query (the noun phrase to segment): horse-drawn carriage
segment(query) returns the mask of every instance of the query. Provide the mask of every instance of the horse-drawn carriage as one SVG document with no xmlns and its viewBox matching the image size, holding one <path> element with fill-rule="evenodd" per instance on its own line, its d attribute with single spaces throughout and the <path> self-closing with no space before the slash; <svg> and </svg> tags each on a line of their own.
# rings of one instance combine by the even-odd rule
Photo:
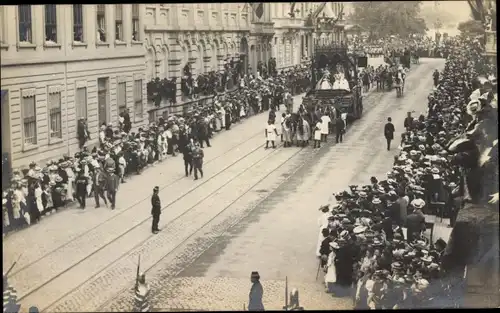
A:
<svg viewBox="0 0 500 313">
<path fill-rule="evenodd" d="M 338 114 L 347 113 L 347 122 L 349 123 L 357 119 L 361 118 L 363 110 L 362 99 L 362 86 L 358 84 L 358 75 L 357 66 L 362 63 L 366 63 L 366 57 L 359 57 L 355 55 L 348 55 L 346 46 L 342 45 L 333 44 L 331 45 L 319 46 L 315 47 L 315 57 L 312 66 L 313 75 L 312 84 L 312 88 L 303 99 L 303 105 L 313 110 L 318 105 L 333 105 Z M 318 73 L 322 73 L 322 77 L 319 77 Z M 331 79 L 334 78 L 332 84 Z"/>
</svg>

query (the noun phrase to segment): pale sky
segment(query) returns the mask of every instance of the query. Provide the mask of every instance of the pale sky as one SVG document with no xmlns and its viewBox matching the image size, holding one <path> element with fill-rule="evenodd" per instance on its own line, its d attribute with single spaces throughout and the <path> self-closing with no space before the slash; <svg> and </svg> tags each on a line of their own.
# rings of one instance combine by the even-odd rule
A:
<svg viewBox="0 0 500 313">
<path fill-rule="evenodd" d="M 438 11 L 445 11 L 447 16 L 448 14 L 452 16 L 454 20 L 456 19 L 458 23 L 470 19 L 470 10 L 469 6 L 466 1 L 424 1 L 422 5 L 422 11 L 428 9 L 432 9 Z"/>
</svg>

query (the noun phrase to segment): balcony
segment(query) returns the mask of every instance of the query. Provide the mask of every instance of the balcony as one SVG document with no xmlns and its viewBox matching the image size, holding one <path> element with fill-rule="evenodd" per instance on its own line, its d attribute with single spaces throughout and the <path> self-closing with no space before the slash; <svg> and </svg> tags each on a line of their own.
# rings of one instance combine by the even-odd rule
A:
<svg viewBox="0 0 500 313">
<path fill-rule="evenodd" d="M 485 36 L 485 43 L 486 41 L 485 48 L 485 54 L 488 56 L 496 56 L 497 52 L 496 43 L 497 45 L 496 31 L 486 31 Z"/>
</svg>

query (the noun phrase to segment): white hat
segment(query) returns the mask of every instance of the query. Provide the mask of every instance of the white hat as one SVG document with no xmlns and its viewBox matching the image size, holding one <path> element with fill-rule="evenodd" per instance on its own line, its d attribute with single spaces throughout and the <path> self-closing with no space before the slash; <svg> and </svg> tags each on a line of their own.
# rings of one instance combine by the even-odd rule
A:
<svg viewBox="0 0 500 313">
<path fill-rule="evenodd" d="M 350 233 L 346 230 L 342 231 L 339 235 L 339 238 L 346 238 L 349 234 Z"/>
<path fill-rule="evenodd" d="M 420 209 L 424 207 L 426 203 L 425 202 L 423 199 L 417 198 L 418 199 L 414 199 L 411 203 L 412 206 L 418 209 Z"/>
<path fill-rule="evenodd" d="M 332 242 L 329 244 L 332 248 L 336 249 L 339 249 L 340 247 L 337 242 Z"/>
<path fill-rule="evenodd" d="M 381 204 L 381 200 L 378 198 L 373 198 L 372 203 L 373 204 Z"/>
<path fill-rule="evenodd" d="M 360 226 L 362 225 L 355 227 L 353 230 L 354 234 L 359 234 L 364 232 L 368 229 L 367 228 L 366 226 Z"/>
</svg>

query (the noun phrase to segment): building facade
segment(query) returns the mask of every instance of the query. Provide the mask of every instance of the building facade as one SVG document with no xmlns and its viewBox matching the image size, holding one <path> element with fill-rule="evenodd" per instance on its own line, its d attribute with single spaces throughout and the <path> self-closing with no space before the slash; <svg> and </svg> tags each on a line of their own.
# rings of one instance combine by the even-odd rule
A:
<svg viewBox="0 0 500 313">
<path fill-rule="evenodd" d="M 272 20 L 274 24 L 275 35 L 273 39 L 273 55 L 276 56 L 278 68 L 285 68 L 294 66 L 309 61 L 312 55 L 315 43 L 338 42 L 344 40 L 343 34 L 344 20 L 342 15 L 336 25 L 330 29 L 318 31 L 317 22 L 314 18 L 312 24 L 308 23 L 311 14 L 315 14 L 319 17 L 335 18 L 342 14 L 343 4 L 339 2 L 328 2 L 323 6 L 324 3 L 316 2 L 299 2 L 295 5 L 293 15 L 291 15 L 291 3 L 270 3 Z"/>
<path fill-rule="evenodd" d="M 147 123 L 146 98 L 146 69 L 143 44 L 145 7 L 141 4 L 75 5 L 34 5 L 0 6 L 0 28 L 2 111 L 2 152 L 10 156 L 12 166 L 17 167 L 36 161 L 58 158 L 64 154 L 73 154 L 78 151 L 77 120 L 86 117 L 91 138 L 90 145 L 98 141 L 98 127 L 103 123 L 116 123 L 121 110 L 129 108 L 135 127 Z"/>
<path fill-rule="evenodd" d="M 191 65 L 192 72 L 195 76 L 199 74 L 223 70 L 225 64 L 234 61 L 242 60 L 248 70 L 252 72 L 256 71 L 258 61 L 267 61 L 272 55 L 271 47 L 273 32 L 269 4 L 264 3 L 264 14 L 259 20 L 250 4 L 242 3 L 180 3 L 176 4 L 145 4 L 145 24 L 146 74 L 147 81 L 157 78 L 177 78 L 177 94 L 179 103 L 181 93 L 180 82 L 183 69 L 187 64 Z"/>
</svg>

